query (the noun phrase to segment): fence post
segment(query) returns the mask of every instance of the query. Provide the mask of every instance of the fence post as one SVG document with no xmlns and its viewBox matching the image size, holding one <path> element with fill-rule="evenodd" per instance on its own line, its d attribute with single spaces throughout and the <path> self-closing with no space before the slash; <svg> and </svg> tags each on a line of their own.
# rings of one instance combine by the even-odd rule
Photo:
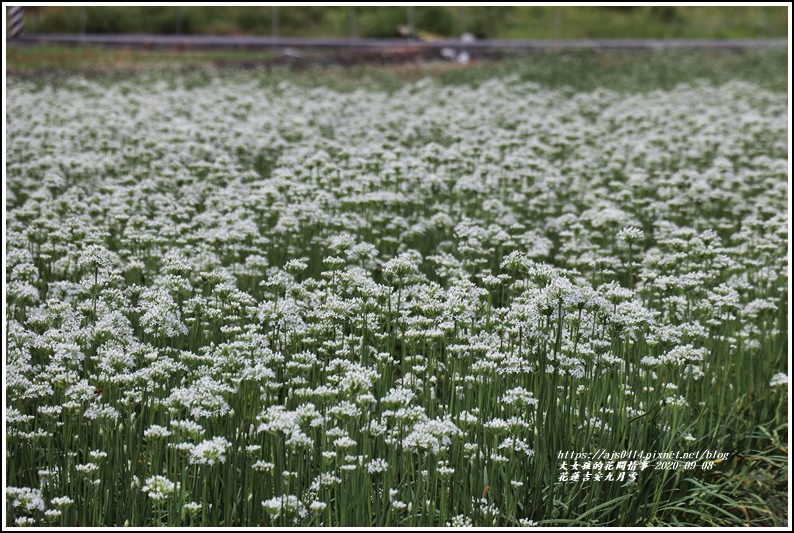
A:
<svg viewBox="0 0 794 533">
<path fill-rule="evenodd" d="M 347 49 L 347 55 L 349 59 L 353 54 L 353 41 L 355 37 L 356 33 L 356 17 L 355 8 L 349 5 L 347 9 L 348 19 L 348 26 Z"/>
<path fill-rule="evenodd" d="M 87 8 L 84 6 L 80 8 L 80 37 L 81 35 L 80 46 L 85 47 L 86 36 L 87 16 Z"/>
<path fill-rule="evenodd" d="M 356 34 L 356 19 L 354 7 L 348 7 L 348 40 L 352 40 Z"/>
<path fill-rule="evenodd" d="M 24 32 L 24 8 L 20 6 L 13 6 L 9 8 L 9 29 L 8 33 L 9 37 L 14 38 L 22 36 Z"/>
<path fill-rule="evenodd" d="M 271 29 L 272 46 L 271 50 L 275 53 L 277 46 L 277 41 L 279 37 L 279 27 L 280 23 L 279 18 L 279 10 L 278 6 L 273 6 L 271 9 L 271 13 L 272 31 Z"/>
</svg>

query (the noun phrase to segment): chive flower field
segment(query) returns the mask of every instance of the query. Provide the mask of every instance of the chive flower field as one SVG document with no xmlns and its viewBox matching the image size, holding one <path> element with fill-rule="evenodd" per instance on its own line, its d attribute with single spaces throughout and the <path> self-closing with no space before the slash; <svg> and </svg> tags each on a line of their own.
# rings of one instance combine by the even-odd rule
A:
<svg viewBox="0 0 794 533">
<path fill-rule="evenodd" d="M 786 96 L 745 81 L 681 84 L 672 89 L 636 92 L 576 91 L 505 77 L 457 86 L 425 80 L 388 91 L 365 87 L 348 92 L 285 82 L 269 84 L 241 73 L 192 84 L 190 77 L 135 77 L 107 82 L 71 76 L 54 85 L 13 78 L 7 84 L 5 325 L 6 525 L 67 526 L 597 526 L 787 524 L 758 501 L 741 500 L 742 479 L 775 476 L 771 461 L 750 461 L 751 455 L 788 448 L 788 117 Z M 632 460 L 607 476 L 607 458 L 623 453 Z"/>
</svg>

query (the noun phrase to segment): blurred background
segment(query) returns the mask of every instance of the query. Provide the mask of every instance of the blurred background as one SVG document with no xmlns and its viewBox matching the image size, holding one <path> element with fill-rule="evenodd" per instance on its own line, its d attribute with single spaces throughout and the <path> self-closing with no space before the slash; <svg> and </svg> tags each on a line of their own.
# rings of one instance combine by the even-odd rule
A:
<svg viewBox="0 0 794 533">
<path fill-rule="evenodd" d="M 547 39 L 690 38 L 723 39 L 786 38 L 788 34 L 787 7 L 727 6 L 682 7 L 678 6 L 616 6 L 612 7 L 532 6 L 453 7 L 449 6 L 385 7 L 240 7 L 178 6 L 156 7 L 127 6 L 91 7 L 25 7 L 25 33 L 39 33 L 233 35 L 296 37 L 417 37 L 426 39 L 457 37 L 467 33 L 481 39 Z"/>
</svg>

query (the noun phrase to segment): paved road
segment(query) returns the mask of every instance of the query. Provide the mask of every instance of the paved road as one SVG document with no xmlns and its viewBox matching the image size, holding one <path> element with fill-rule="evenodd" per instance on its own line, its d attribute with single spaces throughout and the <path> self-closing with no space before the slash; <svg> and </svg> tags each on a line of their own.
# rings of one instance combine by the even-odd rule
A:
<svg viewBox="0 0 794 533">
<path fill-rule="evenodd" d="M 582 40 L 483 40 L 472 41 L 450 40 L 424 41 L 408 39 L 319 39 L 282 37 L 278 38 L 247 36 L 240 37 L 220 36 L 129 35 L 30 34 L 6 40 L 8 45 L 39 45 L 43 44 L 74 45 L 86 44 L 113 47 L 200 49 L 269 49 L 277 48 L 387 50 L 407 47 L 434 50 L 452 47 L 462 50 L 480 51 L 501 50 L 596 49 L 648 50 L 655 49 L 739 49 L 786 46 L 788 42 L 784 39 L 734 40 L 640 40 L 634 39 L 608 40 L 604 39 Z"/>
</svg>

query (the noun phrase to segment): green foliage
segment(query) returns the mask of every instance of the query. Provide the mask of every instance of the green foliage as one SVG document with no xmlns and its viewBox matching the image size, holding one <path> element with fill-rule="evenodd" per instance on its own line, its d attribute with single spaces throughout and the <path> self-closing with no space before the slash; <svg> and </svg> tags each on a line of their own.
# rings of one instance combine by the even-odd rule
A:
<svg viewBox="0 0 794 533">
<path fill-rule="evenodd" d="M 391 37 L 396 37 L 398 34 L 398 28 L 407 24 L 407 12 L 405 7 L 383 7 L 378 9 L 366 8 L 355 8 L 355 20 L 357 35 L 364 37 L 374 37 L 378 38 Z"/>
<path fill-rule="evenodd" d="M 786 37 L 789 28 L 786 7 L 726 6 L 685 7 L 669 6 L 560 7 L 534 6 L 476 6 L 454 7 L 419 6 L 415 8 L 415 23 L 417 31 L 453 38 L 466 30 L 482 38 L 515 38 L 532 39 L 565 38 L 727 38 Z M 271 33 L 275 10 L 271 7 L 168 7 L 107 6 L 86 8 L 86 31 L 93 33 L 176 33 L 179 29 L 178 16 L 182 16 L 181 31 L 186 34 L 202 34 L 206 33 L 267 35 Z M 303 7 L 278 7 L 279 34 L 283 36 L 350 36 L 350 18 L 352 9 L 355 35 L 366 37 L 395 37 L 399 27 L 408 24 L 407 7 L 341 7 L 305 6 Z M 80 30 L 80 7 L 46 7 L 41 9 L 40 31 L 74 33 Z"/>
</svg>

